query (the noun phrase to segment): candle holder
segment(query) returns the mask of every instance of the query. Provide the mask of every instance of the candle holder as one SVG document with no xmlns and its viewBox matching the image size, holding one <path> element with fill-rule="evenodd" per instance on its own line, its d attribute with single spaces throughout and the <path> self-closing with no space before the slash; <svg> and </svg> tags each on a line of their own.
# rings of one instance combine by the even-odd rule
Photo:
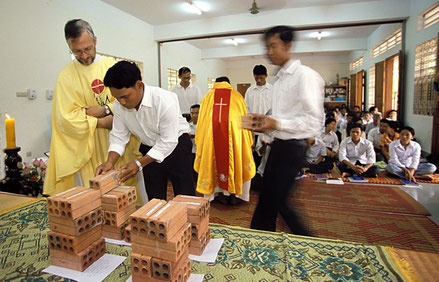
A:
<svg viewBox="0 0 439 282">
<path fill-rule="evenodd" d="M 22 160 L 21 156 L 18 153 L 21 148 L 17 147 L 13 149 L 6 149 L 2 150 L 6 153 L 5 162 L 5 167 L 6 177 L 0 183 L 0 190 L 7 192 L 21 194 L 26 194 L 22 182 L 22 175 L 21 177 L 22 168 L 21 164 Z"/>
</svg>

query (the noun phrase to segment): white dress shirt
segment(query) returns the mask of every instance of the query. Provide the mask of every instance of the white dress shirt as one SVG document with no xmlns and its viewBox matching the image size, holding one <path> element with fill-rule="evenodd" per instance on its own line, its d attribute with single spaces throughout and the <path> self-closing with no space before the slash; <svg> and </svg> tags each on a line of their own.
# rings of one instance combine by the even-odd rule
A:
<svg viewBox="0 0 439 282">
<path fill-rule="evenodd" d="M 390 158 L 389 162 L 396 165 L 400 167 L 412 168 L 417 169 L 419 164 L 421 153 L 421 146 L 417 142 L 411 141 L 410 142 L 405 149 L 401 144 L 399 139 L 390 143 L 389 148 Z"/>
<path fill-rule="evenodd" d="M 186 89 L 182 87 L 180 83 L 178 83 L 171 91 L 177 94 L 179 104 L 182 114 L 189 114 L 190 112 L 190 107 L 196 104 L 200 104 L 202 97 L 201 91 L 200 90 L 198 86 L 191 83 L 189 85 Z"/>
<path fill-rule="evenodd" d="M 380 125 L 379 124 L 377 125 L 374 124 L 373 121 L 369 123 L 368 123 L 365 130 L 367 136 L 368 134 L 371 130 L 375 128 L 379 128 Z"/>
<path fill-rule="evenodd" d="M 344 140 L 340 143 L 339 158 L 340 162 L 346 160 L 354 164 L 358 161 L 362 164 L 374 164 L 376 159 L 376 158 L 372 142 L 369 141 L 361 137 L 359 142 L 355 145 L 350 136 Z"/>
<path fill-rule="evenodd" d="M 272 117 L 278 121 L 279 130 L 274 130 L 271 134 L 273 137 L 285 140 L 294 139 L 302 139 L 320 136 L 324 121 L 323 100 L 324 102 L 324 82 L 320 75 L 310 68 L 301 64 L 300 60 L 290 60 L 282 67 L 276 75 L 278 79 L 273 86 Z"/>
<path fill-rule="evenodd" d="M 378 127 L 371 129 L 367 136 L 367 139 L 372 142 L 374 146 L 380 147 L 381 134 L 379 130 L 379 125 Z"/>
<path fill-rule="evenodd" d="M 196 129 L 197 125 L 192 122 L 189 122 L 190 129 L 190 133 L 193 135 L 197 134 L 196 133 Z M 192 149 L 192 153 L 194 153 L 195 155 L 196 152 L 195 137 L 193 138 L 191 138 L 192 144 L 193 144 Z"/>
<path fill-rule="evenodd" d="M 255 84 L 249 87 L 246 92 L 245 97 L 246 106 L 247 106 L 248 113 L 253 113 L 266 115 L 272 104 L 272 90 L 273 88 L 271 84 L 267 82 L 264 86 L 259 86 Z"/>
<path fill-rule="evenodd" d="M 322 155 L 323 157 L 327 156 L 325 143 L 319 138 L 315 138 L 315 142 L 314 143 L 311 147 L 307 149 L 306 154 L 306 160 L 309 162 L 313 162 L 317 161 Z"/>
<path fill-rule="evenodd" d="M 325 130 L 322 131 L 321 138 L 322 140 L 325 144 L 325 146 L 331 148 L 333 152 L 337 152 L 339 148 L 339 143 L 338 138 L 335 132 L 334 133 L 331 129 L 327 135 Z"/>
<path fill-rule="evenodd" d="M 138 137 L 143 144 L 152 147 L 147 154 L 159 163 L 172 153 L 178 143 L 178 138 L 184 133 L 188 133 L 190 129 L 188 123 L 182 116 L 180 111 L 176 94 L 172 92 L 159 88 L 145 85 L 144 92 L 141 104 L 138 110 L 125 108 L 116 100 L 113 106 L 114 117 L 113 120 L 113 125 L 109 138 L 110 142 L 109 151 L 113 151 L 122 156 L 125 150 L 125 146 L 129 141 L 131 133 Z"/>
</svg>

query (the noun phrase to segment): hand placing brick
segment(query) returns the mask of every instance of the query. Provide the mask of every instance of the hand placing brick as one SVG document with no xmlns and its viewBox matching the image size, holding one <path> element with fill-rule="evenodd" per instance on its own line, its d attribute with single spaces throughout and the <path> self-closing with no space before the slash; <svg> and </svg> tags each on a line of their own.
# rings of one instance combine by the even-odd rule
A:
<svg viewBox="0 0 439 282">
<path fill-rule="evenodd" d="M 118 178 L 119 172 L 115 170 L 112 170 L 107 172 L 107 173 L 103 175 L 99 175 L 89 180 L 90 186 L 91 189 L 95 189 L 100 191 L 101 194 L 104 194 L 115 188 L 119 186 L 118 182 Z"/>
</svg>

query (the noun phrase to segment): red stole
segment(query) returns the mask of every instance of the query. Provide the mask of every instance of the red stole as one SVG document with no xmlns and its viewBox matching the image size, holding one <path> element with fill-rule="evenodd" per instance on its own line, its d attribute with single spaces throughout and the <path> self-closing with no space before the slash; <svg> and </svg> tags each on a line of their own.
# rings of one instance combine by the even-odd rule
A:
<svg viewBox="0 0 439 282">
<path fill-rule="evenodd" d="M 231 89 L 216 89 L 214 95 L 214 102 L 212 119 L 213 139 L 214 144 L 218 187 L 228 191 L 229 167 L 229 113 L 230 105 Z"/>
</svg>

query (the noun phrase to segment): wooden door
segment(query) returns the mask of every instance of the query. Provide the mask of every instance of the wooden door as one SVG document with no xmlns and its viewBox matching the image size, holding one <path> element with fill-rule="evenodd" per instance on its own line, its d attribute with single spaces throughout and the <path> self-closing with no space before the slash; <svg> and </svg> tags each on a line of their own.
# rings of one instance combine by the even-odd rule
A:
<svg viewBox="0 0 439 282">
<path fill-rule="evenodd" d="M 244 98 L 245 96 L 245 94 L 247 90 L 251 85 L 250 83 L 238 83 L 237 86 L 237 90 Z"/>
<path fill-rule="evenodd" d="M 378 109 L 381 112 L 385 113 L 383 107 L 385 103 L 384 102 L 384 61 L 382 61 L 375 64 L 375 105 Z"/>
<path fill-rule="evenodd" d="M 364 110 L 364 98 L 365 90 L 364 92 L 365 82 L 365 74 L 364 69 L 356 74 L 356 101 L 355 105 L 360 107 L 361 110 Z"/>
<path fill-rule="evenodd" d="M 397 110 L 399 118 L 399 111 L 398 107 L 400 99 L 399 94 L 399 80 L 395 87 L 394 80 L 400 78 L 401 68 L 397 66 L 399 71 L 396 74 L 394 68 L 396 59 L 400 63 L 400 53 L 397 54 L 385 59 L 384 64 L 384 84 L 383 107 L 382 111 L 386 118 L 388 112 L 393 109 L 393 110 Z M 393 105 L 393 100 L 395 94 L 397 102 L 396 106 Z"/>
<path fill-rule="evenodd" d="M 351 109 L 356 103 L 356 74 L 352 74 L 350 77 L 350 84 L 349 99 L 347 100 L 348 104 L 348 108 Z"/>
<path fill-rule="evenodd" d="M 436 95 L 436 109 L 433 116 L 432 140 L 431 150 L 431 154 L 435 156 L 439 157 L 439 93 L 437 92 L 433 95 Z M 439 48 L 437 48 L 436 61 L 436 75 L 438 75 L 439 73 Z M 438 32 L 437 43 L 439 46 L 439 34 Z"/>
</svg>

